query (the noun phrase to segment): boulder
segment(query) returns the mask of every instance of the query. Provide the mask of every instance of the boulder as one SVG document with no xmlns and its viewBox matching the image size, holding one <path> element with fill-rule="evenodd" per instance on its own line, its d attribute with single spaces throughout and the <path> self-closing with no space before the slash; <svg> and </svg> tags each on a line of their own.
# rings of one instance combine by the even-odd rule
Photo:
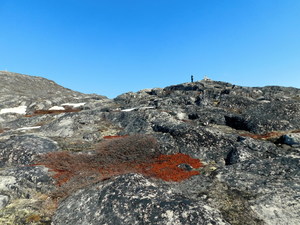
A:
<svg viewBox="0 0 300 225">
<path fill-rule="evenodd" d="M 61 203 L 53 219 L 53 224 L 92 224 L 183 224 L 203 224 L 208 223 L 224 225 L 228 223 L 222 217 L 220 213 L 203 202 L 199 201 L 195 201 L 173 193 L 171 189 L 162 188 L 151 181 L 140 175 L 134 174 L 126 174 L 118 177 L 109 181 L 98 184 L 84 190 L 81 190 L 69 197 Z"/>
<path fill-rule="evenodd" d="M 16 136 L 12 136 L 1 142 L 0 143 L 0 167 L 10 166 L 14 166 L 27 165 L 34 163 L 34 159 L 40 154 L 44 154 L 49 152 L 58 151 L 58 146 L 54 141 L 50 139 L 30 134 L 26 134 L 24 135 Z"/>
</svg>

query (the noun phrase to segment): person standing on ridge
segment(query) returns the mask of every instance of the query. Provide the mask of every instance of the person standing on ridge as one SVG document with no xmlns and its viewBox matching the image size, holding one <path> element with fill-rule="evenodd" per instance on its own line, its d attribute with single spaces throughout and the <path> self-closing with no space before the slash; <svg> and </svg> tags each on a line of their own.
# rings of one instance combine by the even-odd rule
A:
<svg viewBox="0 0 300 225">
<path fill-rule="evenodd" d="M 191 76 L 191 82 L 193 82 L 193 78 L 194 78 L 192 74 Z"/>
</svg>

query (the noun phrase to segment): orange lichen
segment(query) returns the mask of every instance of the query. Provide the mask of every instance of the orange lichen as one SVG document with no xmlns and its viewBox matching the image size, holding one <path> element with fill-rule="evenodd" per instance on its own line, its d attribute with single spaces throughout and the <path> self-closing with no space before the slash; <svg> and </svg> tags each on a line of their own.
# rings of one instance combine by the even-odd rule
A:
<svg viewBox="0 0 300 225">
<path fill-rule="evenodd" d="M 106 139 L 110 139 L 121 138 L 128 137 L 128 135 L 114 135 L 110 136 L 105 136 L 102 138 Z"/>
<path fill-rule="evenodd" d="M 101 142 L 97 147 L 93 154 L 79 153 L 74 153 L 65 151 L 61 152 L 53 152 L 41 155 L 36 165 L 43 165 L 49 168 L 56 183 L 59 186 L 64 190 L 70 191 L 70 188 L 81 188 L 89 184 L 110 178 L 118 175 L 130 173 L 140 173 L 146 176 L 152 177 L 168 181 L 178 182 L 199 174 L 198 168 L 203 166 L 200 160 L 192 158 L 188 155 L 180 153 L 169 155 L 159 154 L 158 146 L 155 138 L 148 135 L 133 135 L 131 136 L 120 136 L 123 138 L 110 138 Z"/>
<path fill-rule="evenodd" d="M 186 164 L 195 169 L 202 167 L 203 165 L 200 160 L 192 158 L 188 155 L 180 153 L 169 155 L 159 155 L 157 158 L 149 159 L 149 162 L 140 163 L 124 163 L 101 165 L 96 165 L 90 156 L 84 155 L 73 155 L 67 152 L 55 152 L 47 154 L 48 162 L 44 162 L 40 164 L 50 168 L 50 171 L 55 173 L 51 176 L 55 179 L 58 186 L 62 186 L 63 184 L 76 177 L 97 175 L 102 179 L 106 179 L 118 175 L 135 172 L 167 181 L 173 181 L 178 182 L 189 178 L 195 175 L 199 175 L 199 171 L 194 170 L 188 171 L 179 167 L 182 164 Z"/>
<path fill-rule="evenodd" d="M 176 153 L 178 154 L 168 155 L 161 155 L 155 159 L 153 163 L 146 164 L 142 165 L 138 165 L 138 167 L 141 171 L 141 173 L 161 179 L 167 181 L 173 181 L 178 182 L 187 179 L 192 176 L 201 174 L 198 172 L 200 171 L 191 170 L 193 171 L 188 171 L 179 167 L 179 165 L 184 164 L 191 166 L 194 170 L 203 166 L 199 159 L 196 159 L 192 158 L 188 155 L 180 153 Z"/>
</svg>

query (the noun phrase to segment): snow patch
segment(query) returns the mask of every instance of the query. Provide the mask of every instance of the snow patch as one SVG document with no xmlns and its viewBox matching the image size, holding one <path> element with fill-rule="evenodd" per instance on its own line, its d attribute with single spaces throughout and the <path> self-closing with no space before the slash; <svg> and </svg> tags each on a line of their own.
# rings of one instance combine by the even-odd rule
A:
<svg viewBox="0 0 300 225">
<path fill-rule="evenodd" d="M 177 118 L 181 120 L 185 118 L 186 116 L 186 114 L 181 112 L 177 113 Z"/>
<path fill-rule="evenodd" d="M 24 127 L 16 129 L 18 131 L 26 130 L 37 129 L 41 127 L 42 126 L 35 126 L 31 127 Z"/>
<path fill-rule="evenodd" d="M 0 112 L 0 114 L 11 113 L 22 114 L 26 114 L 27 106 L 17 106 L 19 107 L 9 108 L 1 109 Z"/>
<path fill-rule="evenodd" d="M 138 108 L 130 108 L 128 109 L 124 109 L 120 111 L 127 112 L 128 112 L 136 110 Z"/>
<path fill-rule="evenodd" d="M 48 109 L 50 110 L 65 110 L 65 108 L 61 106 L 54 106 L 50 108 Z"/>
<path fill-rule="evenodd" d="M 148 106 L 144 107 L 137 107 L 120 110 L 124 112 L 128 112 L 140 109 L 152 109 L 156 108 L 151 106 Z"/>
<path fill-rule="evenodd" d="M 73 108 L 78 108 L 86 104 L 87 103 L 65 103 L 63 104 L 59 105 L 61 106 L 54 106 L 48 109 L 51 110 L 64 110 L 68 107 Z"/>
</svg>

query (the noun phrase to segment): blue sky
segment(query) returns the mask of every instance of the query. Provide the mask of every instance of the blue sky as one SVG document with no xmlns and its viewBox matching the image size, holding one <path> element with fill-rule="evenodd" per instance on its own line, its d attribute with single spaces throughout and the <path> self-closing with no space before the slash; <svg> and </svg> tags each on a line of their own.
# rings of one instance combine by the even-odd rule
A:
<svg viewBox="0 0 300 225">
<path fill-rule="evenodd" d="M 214 80 L 219 80 L 245 86 L 253 86 L 276 85 L 300 87 L 300 0 L 295 0 L 0 0 L 0 69 L 48 78 L 68 88 L 86 93 L 95 93 L 105 95 L 111 98 L 123 93 L 148 88 L 161 87 L 190 81 L 190 75 L 194 75 L 194 80 L 201 80 L 205 75 Z"/>
</svg>

